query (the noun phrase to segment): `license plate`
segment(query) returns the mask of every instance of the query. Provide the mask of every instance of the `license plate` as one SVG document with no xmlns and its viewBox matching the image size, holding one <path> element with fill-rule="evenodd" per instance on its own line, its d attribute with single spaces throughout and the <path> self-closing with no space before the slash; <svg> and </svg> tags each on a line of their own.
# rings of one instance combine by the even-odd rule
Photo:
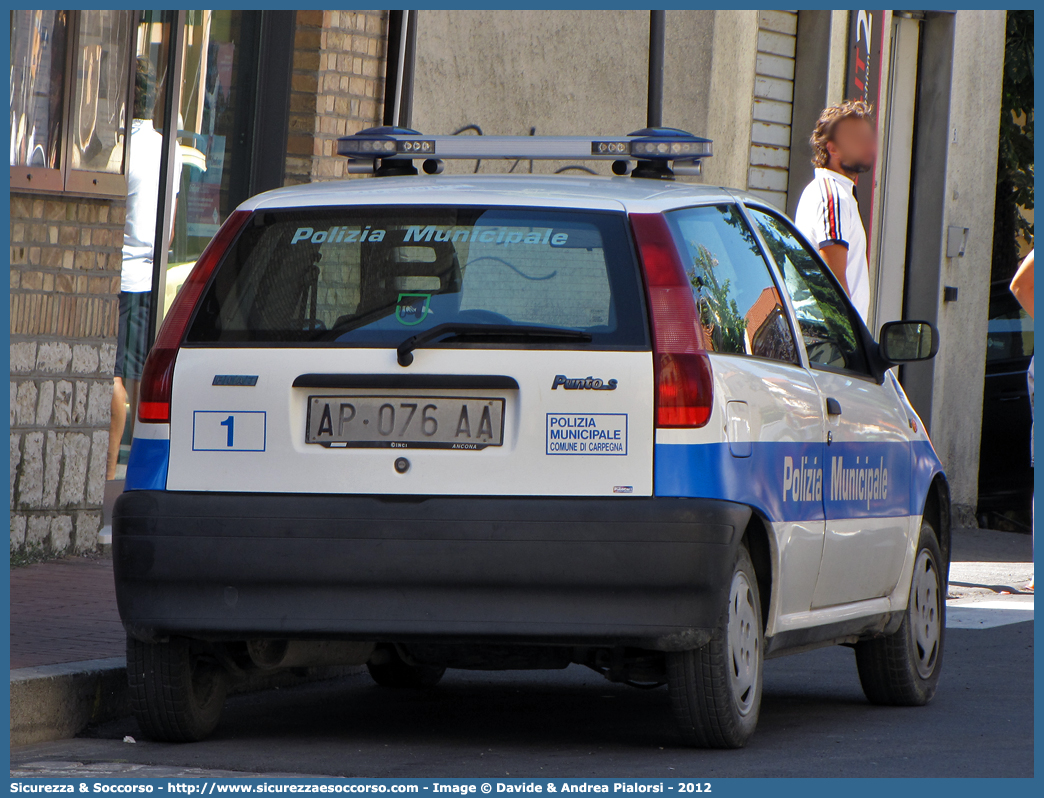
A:
<svg viewBox="0 0 1044 798">
<path fill-rule="evenodd" d="M 474 450 L 503 445 L 504 398 L 372 396 L 309 396 L 306 443 L 332 448 L 436 448 Z"/>
</svg>

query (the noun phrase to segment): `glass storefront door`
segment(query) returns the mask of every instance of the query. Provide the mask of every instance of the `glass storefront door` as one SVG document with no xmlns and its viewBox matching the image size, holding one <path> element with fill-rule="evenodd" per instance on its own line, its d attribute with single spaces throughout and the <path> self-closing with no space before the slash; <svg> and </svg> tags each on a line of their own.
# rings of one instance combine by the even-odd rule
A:
<svg viewBox="0 0 1044 798">
<path fill-rule="evenodd" d="M 260 89 L 257 78 L 263 56 L 271 60 L 274 54 L 262 52 L 261 40 L 266 26 L 275 24 L 264 16 L 279 12 L 197 10 L 180 12 L 141 11 L 136 32 L 139 69 L 144 70 L 140 88 L 148 93 L 147 131 L 151 144 L 137 147 L 139 172 L 146 147 L 153 146 L 149 171 L 155 183 L 155 205 L 128 199 L 128 225 L 125 233 L 124 272 L 140 267 L 145 256 L 154 275 L 146 289 L 138 282 L 131 286 L 133 291 L 149 291 L 147 297 L 134 297 L 132 314 L 141 310 L 141 298 L 147 301 L 145 333 L 141 344 L 142 361 L 161 321 L 202 251 L 227 217 L 244 198 L 275 185 L 252 185 L 253 143 L 260 126 L 282 126 L 285 136 L 286 114 L 255 114 Z M 133 368 L 115 385 L 110 448 L 110 478 L 124 479 L 136 409 L 137 385 Z M 159 164 L 173 136 L 175 140 L 174 167 L 159 186 Z M 156 229 L 165 212 L 170 215 L 169 236 L 144 236 L 141 230 Z M 275 54 L 276 68 L 291 71 L 290 46 Z M 128 342 L 143 331 L 125 329 L 129 321 L 121 316 L 123 339 Z M 171 101 L 176 102 L 177 119 L 167 120 L 165 112 Z M 135 142 L 132 137 L 130 161 L 135 162 Z M 144 204 L 152 215 L 145 219 L 141 209 Z M 287 42 L 292 42 L 293 26 L 289 26 Z M 132 343 L 118 353 L 123 358 Z M 277 23 L 286 30 L 285 18 Z M 162 136 L 162 147 L 153 137 Z"/>
</svg>

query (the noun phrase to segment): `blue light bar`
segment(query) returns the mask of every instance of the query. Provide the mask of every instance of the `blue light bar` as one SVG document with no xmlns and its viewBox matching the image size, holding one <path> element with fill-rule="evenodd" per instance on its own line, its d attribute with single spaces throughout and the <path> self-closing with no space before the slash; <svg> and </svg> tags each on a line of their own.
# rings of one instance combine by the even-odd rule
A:
<svg viewBox="0 0 1044 798">
<path fill-rule="evenodd" d="M 544 136 L 426 136 L 406 128 L 377 127 L 338 139 L 338 154 L 357 160 L 411 160 L 417 158 L 445 160 L 456 159 L 609 160 L 677 161 L 691 163 L 712 155 L 712 141 L 674 128 L 647 128 L 622 137 Z"/>
</svg>

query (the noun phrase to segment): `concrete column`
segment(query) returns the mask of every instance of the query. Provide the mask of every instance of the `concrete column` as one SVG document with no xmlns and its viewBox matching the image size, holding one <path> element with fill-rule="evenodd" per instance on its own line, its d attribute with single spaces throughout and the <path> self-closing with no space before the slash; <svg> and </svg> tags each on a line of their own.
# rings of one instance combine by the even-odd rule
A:
<svg viewBox="0 0 1044 798">
<path fill-rule="evenodd" d="M 714 156 L 705 162 L 703 182 L 712 185 L 746 188 L 749 168 L 752 114 L 757 53 L 758 11 L 730 10 L 714 12 L 713 55 L 711 65 L 707 136 L 714 140 Z"/>
<path fill-rule="evenodd" d="M 956 525 L 973 524 L 977 500 L 978 468 L 992 243 L 997 149 L 1004 52 L 1006 16 L 1005 11 L 961 11 L 954 14 L 928 13 L 922 28 L 922 53 L 907 264 L 906 317 L 931 319 L 938 325 L 943 342 L 935 361 L 904 368 L 903 383 L 928 427 L 950 480 Z M 964 257 L 946 258 L 947 229 L 952 226 L 970 229 Z M 944 287 L 957 288 L 957 301 L 943 302 Z"/>
</svg>

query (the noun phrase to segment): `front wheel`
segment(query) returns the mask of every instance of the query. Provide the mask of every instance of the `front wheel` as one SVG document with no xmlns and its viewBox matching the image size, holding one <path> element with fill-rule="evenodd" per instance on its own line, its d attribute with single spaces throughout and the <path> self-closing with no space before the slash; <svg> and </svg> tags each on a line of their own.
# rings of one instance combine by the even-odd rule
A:
<svg viewBox="0 0 1044 798">
<path fill-rule="evenodd" d="M 873 704 L 900 706 L 919 706 L 927 704 L 935 694 L 941 669 L 945 630 L 945 602 L 942 559 L 935 531 L 929 522 L 924 521 L 921 528 L 908 605 L 902 624 L 894 634 L 859 642 L 855 648 L 859 677 L 866 698 Z"/>
<path fill-rule="evenodd" d="M 724 609 L 709 642 L 699 649 L 667 653 L 668 686 L 674 716 L 684 741 L 690 745 L 708 748 L 741 748 L 756 729 L 761 703 L 764 644 L 760 599 L 755 572 L 746 545 L 740 545 L 730 584 L 728 605 Z"/>
<path fill-rule="evenodd" d="M 228 686 L 228 674 L 224 667 L 200 644 L 185 638 L 175 638 L 159 643 L 144 643 L 128 636 L 127 643 L 127 669 L 132 711 L 143 733 L 150 739 L 169 742 L 189 742 L 202 740 L 214 730 L 220 718 Z"/>
</svg>

